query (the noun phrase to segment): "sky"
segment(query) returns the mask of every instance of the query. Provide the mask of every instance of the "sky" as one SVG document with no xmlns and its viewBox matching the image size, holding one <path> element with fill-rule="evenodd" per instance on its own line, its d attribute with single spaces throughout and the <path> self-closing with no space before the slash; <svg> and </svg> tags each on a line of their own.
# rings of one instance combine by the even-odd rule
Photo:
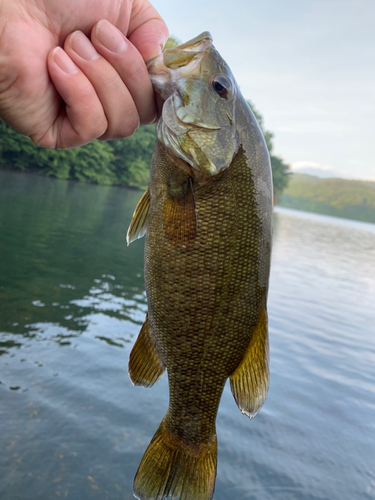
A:
<svg viewBox="0 0 375 500">
<path fill-rule="evenodd" d="M 274 153 L 284 159 L 294 171 L 307 172 L 322 176 L 331 176 L 355 179 L 375 180 L 375 0 L 150 0 L 168 24 L 169 32 L 184 42 L 205 31 L 210 31 L 217 49 L 229 65 L 245 98 L 250 99 L 264 118 L 265 128 L 274 133 Z"/>
</svg>

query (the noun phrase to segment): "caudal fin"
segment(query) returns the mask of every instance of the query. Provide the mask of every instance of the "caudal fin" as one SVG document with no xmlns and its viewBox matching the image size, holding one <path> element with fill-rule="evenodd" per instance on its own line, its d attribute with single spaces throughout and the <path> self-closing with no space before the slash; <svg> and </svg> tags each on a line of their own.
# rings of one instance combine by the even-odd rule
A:
<svg viewBox="0 0 375 500">
<path fill-rule="evenodd" d="M 164 500 L 168 498 L 183 500 L 211 500 L 213 495 L 216 475 L 217 453 L 216 435 L 211 445 L 204 447 L 203 451 L 197 454 L 189 452 L 186 447 L 180 448 L 171 443 L 166 431 L 162 422 L 153 438 L 140 463 L 134 482 L 134 495 L 140 500 Z"/>
</svg>

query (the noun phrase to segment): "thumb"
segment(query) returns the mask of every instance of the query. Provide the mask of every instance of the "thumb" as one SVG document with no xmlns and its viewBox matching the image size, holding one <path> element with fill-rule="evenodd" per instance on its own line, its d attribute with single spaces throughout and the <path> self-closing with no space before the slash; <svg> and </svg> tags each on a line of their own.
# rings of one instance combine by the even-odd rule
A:
<svg viewBox="0 0 375 500">
<path fill-rule="evenodd" d="M 161 53 L 168 38 L 168 29 L 164 21 L 154 7 L 146 0 L 135 0 L 133 4 L 127 37 L 140 53 L 146 62 Z"/>
</svg>

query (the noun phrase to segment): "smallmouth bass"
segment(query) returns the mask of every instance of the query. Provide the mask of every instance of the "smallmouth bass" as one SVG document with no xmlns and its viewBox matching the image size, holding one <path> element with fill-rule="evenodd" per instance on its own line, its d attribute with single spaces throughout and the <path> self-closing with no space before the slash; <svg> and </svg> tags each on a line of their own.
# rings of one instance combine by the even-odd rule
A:
<svg viewBox="0 0 375 500">
<path fill-rule="evenodd" d="M 272 179 L 268 150 L 257 122 L 241 93 L 228 66 L 213 46 L 211 34 L 205 32 L 188 42 L 168 50 L 148 63 L 149 74 L 155 89 L 164 99 L 162 115 L 157 126 L 157 140 L 152 159 L 149 187 L 136 208 L 127 236 L 128 243 L 145 234 L 145 284 L 148 302 L 147 317 L 129 357 L 129 375 L 135 385 L 152 386 L 167 368 L 170 396 L 169 408 L 141 461 L 134 482 L 134 495 L 140 500 L 163 500 L 169 498 L 184 500 L 209 500 L 213 496 L 217 463 L 216 416 L 225 381 L 229 378 L 232 392 L 241 411 L 251 418 L 256 415 L 266 398 L 269 382 L 269 354 L 267 316 L 267 299 L 272 240 Z"/>
</svg>

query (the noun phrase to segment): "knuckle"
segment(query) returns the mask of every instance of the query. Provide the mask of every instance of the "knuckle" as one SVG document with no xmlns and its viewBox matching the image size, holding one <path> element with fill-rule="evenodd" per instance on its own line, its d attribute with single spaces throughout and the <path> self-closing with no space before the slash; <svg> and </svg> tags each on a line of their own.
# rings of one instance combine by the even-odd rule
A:
<svg viewBox="0 0 375 500">
<path fill-rule="evenodd" d="M 35 145 L 43 148 L 50 149 L 56 149 L 57 147 L 57 142 L 55 137 L 50 133 L 47 133 L 41 137 L 34 136 L 34 135 L 30 136 L 31 139 Z"/>
<path fill-rule="evenodd" d="M 138 61 L 134 64 L 130 64 L 128 68 L 127 69 L 127 77 L 131 79 L 136 82 L 143 82 L 144 80 L 148 81 L 148 74 L 145 66 L 143 62 L 144 61 Z"/>
<path fill-rule="evenodd" d="M 86 138 L 90 141 L 95 139 L 103 135 L 107 131 L 108 127 L 108 123 L 105 117 L 101 115 L 96 117 L 93 115 L 89 122 L 85 123 L 83 126 L 83 133 Z"/>
<path fill-rule="evenodd" d="M 148 76 L 146 65 L 142 57 L 136 48 L 129 43 L 126 53 L 126 57 L 120 54 L 116 57 L 116 61 L 112 61 L 117 70 L 122 76 L 125 80 L 132 80 L 138 82 L 149 81 Z"/>
<path fill-rule="evenodd" d="M 107 132 L 100 139 L 111 140 L 125 138 L 133 135 L 138 128 L 140 124 L 140 120 L 138 114 L 135 114 L 133 110 L 129 114 L 125 114 L 124 118 L 116 125 L 109 126 Z"/>
<path fill-rule="evenodd" d="M 126 137 L 133 135 L 134 133 L 138 128 L 140 124 L 140 119 L 138 113 L 132 108 L 133 109 L 129 109 L 125 115 L 125 121 L 124 119 L 122 125 L 121 129 L 121 133 Z"/>
</svg>

